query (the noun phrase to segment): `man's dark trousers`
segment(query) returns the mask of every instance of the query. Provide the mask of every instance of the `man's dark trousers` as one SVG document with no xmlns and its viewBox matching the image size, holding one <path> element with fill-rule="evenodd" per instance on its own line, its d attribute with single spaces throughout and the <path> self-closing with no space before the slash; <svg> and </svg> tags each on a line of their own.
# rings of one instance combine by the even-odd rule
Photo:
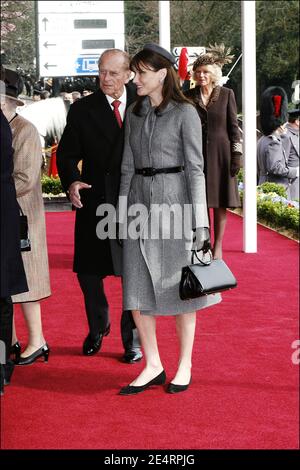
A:
<svg viewBox="0 0 300 470">
<path fill-rule="evenodd" d="M 85 306 L 89 328 L 89 332 L 92 338 L 96 338 L 99 334 L 103 334 L 110 324 L 109 308 L 104 289 L 103 282 L 103 278 L 96 275 L 81 274 L 77 274 L 79 283 L 84 296 Z M 121 333 L 124 350 L 127 351 L 140 347 L 140 345 L 135 324 L 133 320 L 131 311 L 123 311 L 121 318 Z"/>
</svg>

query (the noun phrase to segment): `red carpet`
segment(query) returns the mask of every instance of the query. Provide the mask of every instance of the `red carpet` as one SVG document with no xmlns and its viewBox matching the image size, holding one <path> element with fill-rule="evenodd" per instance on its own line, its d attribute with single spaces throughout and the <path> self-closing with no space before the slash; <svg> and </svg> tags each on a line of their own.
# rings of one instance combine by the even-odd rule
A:
<svg viewBox="0 0 300 470">
<path fill-rule="evenodd" d="M 121 298 L 120 280 L 113 278 L 106 279 L 106 287 L 111 310 L 112 332 L 103 342 L 103 348 L 97 356 L 88 358 L 81 355 L 81 346 L 87 330 L 82 298 L 75 275 L 71 273 L 74 213 L 47 213 L 47 220 L 52 289 L 52 296 L 43 302 L 44 333 L 51 348 L 49 364 L 38 362 L 31 366 L 16 368 L 12 383 L 1 399 L 1 448 L 6 449 L 268 449 L 298 449 L 298 366 L 292 363 L 292 343 L 299 338 L 298 321 L 298 244 L 266 228 L 259 227 L 259 254 L 246 254 L 242 252 L 242 219 L 235 215 L 229 214 L 224 257 L 236 275 L 239 283 L 238 288 L 224 294 L 222 303 L 198 315 L 197 332 L 194 354 L 193 383 L 188 392 L 173 396 L 165 393 L 161 386 L 136 396 L 124 397 L 117 395 L 119 388 L 132 380 L 144 364 L 126 365 L 120 362 L 122 351 L 119 327 Z M 158 319 L 158 335 L 162 358 L 169 379 L 173 377 L 176 367 L 177 345 L 173 318 Z M 25 345 L 26 339 L 22 316 L 17 309 L 16 318 L 19 339 Z"/>
</svg>

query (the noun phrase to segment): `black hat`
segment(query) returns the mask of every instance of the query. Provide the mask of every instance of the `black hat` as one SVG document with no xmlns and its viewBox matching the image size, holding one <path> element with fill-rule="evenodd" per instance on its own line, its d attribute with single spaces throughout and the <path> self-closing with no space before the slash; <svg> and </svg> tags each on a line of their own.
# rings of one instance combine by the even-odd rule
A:
<svg viewBox="0 0 300 470">
<path fill-rule="evenodd" d="M 20 75 L 16 72 L 12 70 L 6 69 L 5 68 L 1 66 L 1 79 L 5 84 L 5 93 L 3 89 L 3 94 L 8 97 L 17 101 L 18 106 L 20 106 L 24 105 L 24 102 L 18 99 L 18 95 L 22 92 L 24 83 L 23 80 Z M 1 93 L 2 95 L 2 90 Z"/>
<path fill-rule="evenodd" d="M 266 89 L 263 93 L 261 98 L 260 117 L 261 127 L 264 135 L 269 135 L 288 120 L 288 109 L 287 111 L 288 101 L 287 96 L 285 91 L 282 87 L 273 86 Z"/>
<path fill-rule="evenodd" d="M 144 45 L 143 50 L 149 50 L 158 54 L 162 56 L 171 62 L 172 65 L 176 64 L 175 63 L 175 59 L 172 54 L 165 49 L 158 45 L 153 43 L 148 43 Z"/>
<path fill-rule="evenodd" d="M 293 109 L 288 111 L 289 118 L 298 118 L 300 115 L 300 110 L 299 108 L 297 109 Z"/>
</svg>

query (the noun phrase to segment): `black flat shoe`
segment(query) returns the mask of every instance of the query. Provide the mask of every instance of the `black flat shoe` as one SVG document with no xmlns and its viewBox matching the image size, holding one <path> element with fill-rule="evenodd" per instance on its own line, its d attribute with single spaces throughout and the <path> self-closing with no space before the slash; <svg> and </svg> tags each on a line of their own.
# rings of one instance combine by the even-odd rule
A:
<svg viewBox="0 0 300 470">
<path fill-rule="evenodd" d="M 126 350 L 122 358 L 123 362 L 130 364 L 136 363 L 142 360 L 143 356 L 143 355 L 140 349 L 138 348 L 134 349 Z"/>
<path fill-rule="evenodd" d="M 17 340 L 17 342 L 12 345 L 11 344 L 10 353 L 12 355 L 14 355 L 14 362 L 17 363 L 19 361 L 21 353 L 21 345 Z"/>
<path fill-rule="evenodd" d="M 44 362 L 48 362 L 48 358 L 49 356 L 50 350 L 46 342 L 44 345 L 29 356 L 25 357 L 21 356 L 19 361 L 16 365 L 29 365 L 36 361 L 39 357 L 44 357 Z"/>
<path fill-rule="evenodd" d="M 170 382 L 167 388 L 167 393 L 172 393 L 170 394 L 179 393 L 185 391 L 186 391 L 191 383 L 191 379 L 190 382 L 188 384 L 184 385 L 172 384 L 174 383 Z"/>
<path fill-rule="evenodd" d="M 90 356 L 96 354 L 100 349 L 102 345 L 103 337 L 108 335 L 110 332 L 110 324 L 109 324 L 106 329 L 103 333 L 99 333 L 99 335 L 95 337 L 93 337 L 89 334 L 86 338 L 83 344 L 83 355 Z"/>
<path fill-rule="evenodd" d="M 130 395 L 137 394 L 141 392 L 142 392 L 148 388 L 153 385 L 162 385 L 165 383 L 166 379 L 166 375 L 164 369 L 162 372 L 153 379 L 147 383 L 141 386 L 136 386 L 128 385 L 124 387 L 122 387 L 119 393 L 121 395 Z"/>
</svg>

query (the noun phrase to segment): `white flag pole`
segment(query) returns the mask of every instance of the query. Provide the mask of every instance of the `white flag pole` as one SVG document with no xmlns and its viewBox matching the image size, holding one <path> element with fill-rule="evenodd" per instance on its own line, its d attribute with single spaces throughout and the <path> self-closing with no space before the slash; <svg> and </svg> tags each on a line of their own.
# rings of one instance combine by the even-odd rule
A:
<svg viewBox="0 0 300 470">
<path fill-rule="evenodd" d="M 257 144 L 256 139 L 256 26 L 255 15 L 256 1 L 241 1 L 242 13 L 242 51 L 243 49 L 242 72 L 243 108 L 243 136 L 244 170 L 244 187 L 243 210 L 244 219 L 243 228 L 243 250 L 247 253 L 253 253 L 257 252 L 257 216 L 256 193 L 257 164 L 256 163 L 256 148 Z"/>
<path fill-rule="evenodd" d="M 171 45 L 170 36 L 170 3 L 171 2 L 163 0 L 165 1 L 159 1 L 159 45 L 164 48 L 170 52 Z"/>
</svg>

